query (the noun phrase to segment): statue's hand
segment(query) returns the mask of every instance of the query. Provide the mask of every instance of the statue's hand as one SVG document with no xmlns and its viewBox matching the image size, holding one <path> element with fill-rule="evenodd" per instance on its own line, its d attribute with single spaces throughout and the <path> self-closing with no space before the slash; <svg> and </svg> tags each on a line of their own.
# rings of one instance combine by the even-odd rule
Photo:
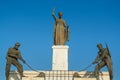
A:
<svg viewBox="0 0 120 80">
<path fill-rule="evenodd" d="M 91 64 L 95 64 L 99 62 L 95 61 Z"/>
<path fill-rule="evenodd" d="M 25 64 L 27 62 L 24 60 L 21 61 Z"/>
<path fill-rule="evenodd" d="M 52 11 L 52 15 L 54 15 L 55 9 L 56 9 L 55 7 Z"/>
</svg>

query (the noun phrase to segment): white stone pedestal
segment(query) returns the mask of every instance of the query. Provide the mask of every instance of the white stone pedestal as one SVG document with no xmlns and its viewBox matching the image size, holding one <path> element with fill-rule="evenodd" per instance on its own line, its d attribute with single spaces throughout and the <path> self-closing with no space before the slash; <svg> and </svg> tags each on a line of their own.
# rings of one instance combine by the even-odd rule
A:
<svg viewBox="0 0 120 80">
<path fill-rule="evenodd" d="M 53 57 L 52 60 L 53 58 L 52 65 L 52 70 L 68 70 L 68 49 L 69 47 L 65 45 L 61 45 L 57 46 L 52 46 L 53 52 Z"/>
</svg>

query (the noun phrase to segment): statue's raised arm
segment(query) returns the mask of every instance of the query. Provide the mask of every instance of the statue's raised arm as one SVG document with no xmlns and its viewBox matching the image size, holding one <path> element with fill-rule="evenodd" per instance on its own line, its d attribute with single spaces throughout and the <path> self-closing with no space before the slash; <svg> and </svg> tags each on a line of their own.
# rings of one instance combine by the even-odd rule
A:
<svg viewBox="0 0 120 80">
<path fill-rule="evenodd" d="M 55 7 L 52 11 L 52 15 L 55 20 L 58 18 L 56 17 L 54 11 L 55 13 Z"/>
</svg>

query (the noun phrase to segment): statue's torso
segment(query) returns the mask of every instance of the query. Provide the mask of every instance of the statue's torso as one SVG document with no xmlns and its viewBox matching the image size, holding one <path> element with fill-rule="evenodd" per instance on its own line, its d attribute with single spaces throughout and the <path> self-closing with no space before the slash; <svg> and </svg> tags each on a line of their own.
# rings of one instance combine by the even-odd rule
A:
<svg viewBox="0 0 120 80">
<path fill-rule="evenodd" d="M 99 52 L 101 53 L 100 57 L 103 57 L 102 61 L 106 61 L 110 60 L 110 56 L 108 50 L 105 48 L 104 48 Z"/>
<path fill-rule="evenodd" d="M 65 25 L 65 21 L 62 19 L 57 19 L 56 21 L 56 25 L 64 26 Z"/>
<path fill-rule="evenodd" d="M 8 55 L 10 55 L 13 56 L 11 55 L 18 57 L 20 53 L 20 51 L 13 48 L 9 48 L 8 53 Z"/>
</svg>

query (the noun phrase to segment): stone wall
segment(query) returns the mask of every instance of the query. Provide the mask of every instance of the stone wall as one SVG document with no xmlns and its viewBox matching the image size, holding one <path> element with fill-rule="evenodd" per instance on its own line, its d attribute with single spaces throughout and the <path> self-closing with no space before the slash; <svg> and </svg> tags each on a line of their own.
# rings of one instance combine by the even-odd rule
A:
<svg viewBox="0 0 120 80">
<path fill-rule="evenodd" d="M 92 72 L 84 72 L 86 71 L 80 72 L 74 71 L 70 71 L 58 70 L 60 71 L 57 70 L 53 71 L 41 71 L 37 72 L 31 71 L 24 71 L 25 78 L 24 76 L 22 80 L 96 80 L 96 79 L 93 74 Z M 12 71 L 11 73 L 10 71 L 10 75 L 9 79 L 12 80 L 19 80 L 19 73 L 18 75 L 17 71 Z M 100 78 L 100 80 L 109 80 L 109 76 L 108 72 L 102 72 L 102 75 L 101 73 L 99 74 Z M 45 75 L 46 76 L 42 75 L 41 77 L 41 73 L 44 73 Z"/>
</svg>

